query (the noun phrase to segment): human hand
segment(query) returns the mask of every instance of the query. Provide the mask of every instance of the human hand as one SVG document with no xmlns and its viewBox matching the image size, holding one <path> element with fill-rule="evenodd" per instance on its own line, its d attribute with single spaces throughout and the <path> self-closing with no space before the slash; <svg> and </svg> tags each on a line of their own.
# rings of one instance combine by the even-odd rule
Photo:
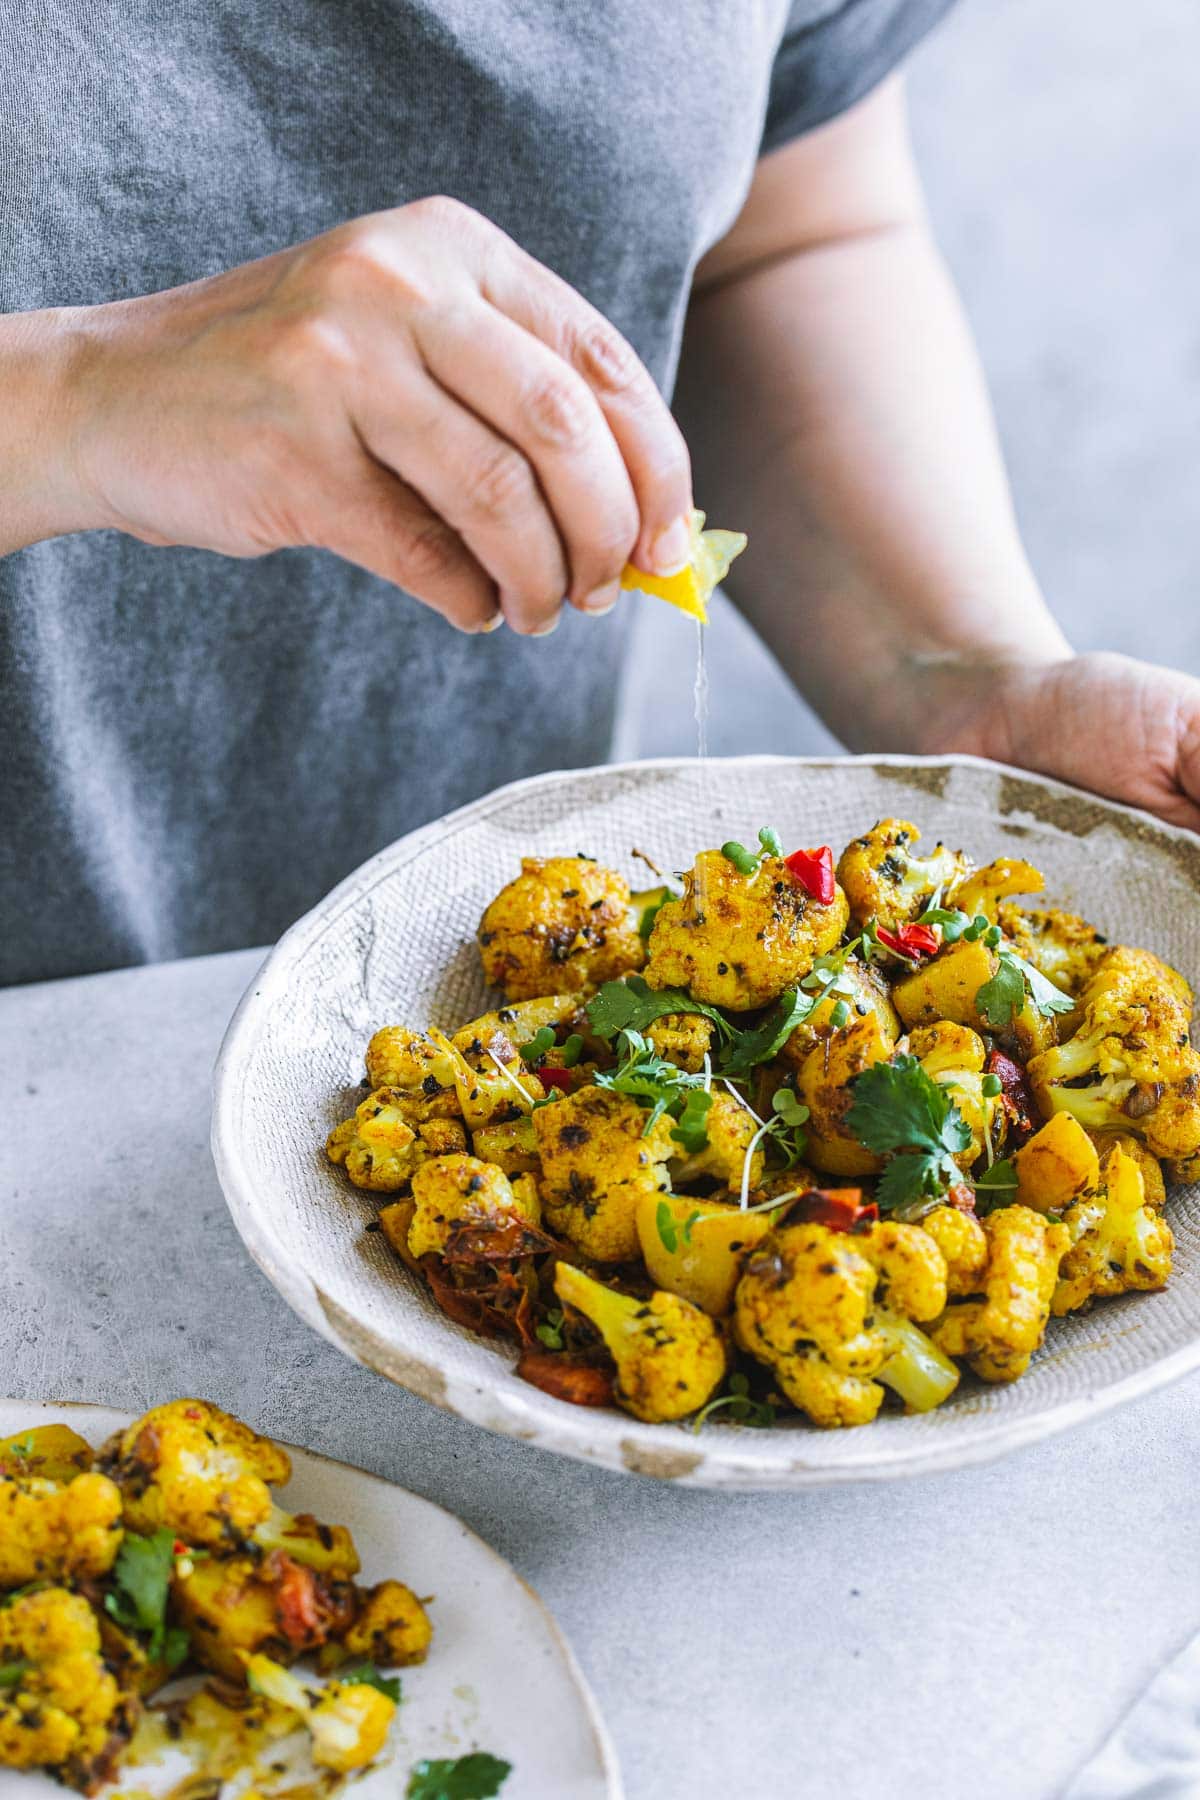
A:
<svg viewBox="0 0 1200 1800">
<path fill-rule="evenodd" d="M 967 672 L 958 704 L 946 693 L 942 722 L 935 730 L 937 748 L 969 751 L 1043 773 L 1152 813 L 1171 823 L 1200 832 L 1200 682 L 1187 674 L 1115 654 L 1093 652 L 1031 666 L 1013 662 L 988 673 L 978 666 Z"/>
<path fill-rule="evenodd" d="M 69 381 L 67 462 L 77 486 L 69 525 L 116 528 L 158 545 L 192 545 L 243 558 L 298 544 L 326 548 L 407 589 L 464 631 L 490 630 L 503 619 L 528 636 L 553 630 L 564 598 L 587 613 L 608 611 L 625 561 L 662 574 L 686 561 L 691 493 L 687 451 L 669 410 L 631 347 L 591 305 L 483 217 L 455 201 L 438 197 L 358 219 L 299 246 L 181 289 L 66 315 L 76 342 Z"/>
</svg>

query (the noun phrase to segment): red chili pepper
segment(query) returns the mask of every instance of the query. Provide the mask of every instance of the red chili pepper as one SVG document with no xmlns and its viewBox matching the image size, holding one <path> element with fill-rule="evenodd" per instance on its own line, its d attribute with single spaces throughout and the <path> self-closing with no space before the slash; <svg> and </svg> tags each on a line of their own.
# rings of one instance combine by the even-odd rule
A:
<svg viewBox="0 0 1200 1800">
<path fill-rule="evenodd" d="M 951 1186 L 948 1190 L 946 1198 L 949 1205 L 963 1213 L 974 1216 L 976 1209 L 976 1200 L 974 1191 L 967 1183 L 958 1183 Z"/>
<path fill-rule="evenodd" d="M 569 1093 L 573 1090 L 574 1083 L 570 1069 L 559 1067 L 548 1067 L 544 1066 L 537 1071 L 538 1078 L 546 1088 L 557 1088 Z"/>
<path fill-rule="evenodd" d="M 835 893 L 834 867 L 831 846 L 825 845 L 816 849 L 795 851 L 784 859 L 785 866 L 807 892 L 821 904 L 827 906 L 833 902 Z"/>
<path fill-rule="evenodd" d="M 919 924 L 908 924 L 894 930 L 884 927 L 876 927 L 876 934 L 880 942 L 896 953 L 912 960 L 918 960 L 923 956 L 935 954 L 940 947 L 937 935 L 930 927 Z"/>
<path fill-rule="evenodd" d="M 996 1076 L 1001 1084 L 1004 1107 L 1009 1119 L 1009 1144 L 1019 1148 L 1037 1128 L 1037 1111 L 1024 1069 L 1014 1060 L 1001 1051 L 993 1049 L 985 1059 L 985 1072 Z"/>
<path fill-rule="evenodd" d="M 832 1230 L 848 1232 L 858 1225 L 879 1219 L 877 1203 L 861 1204 L 861 1189 L 813 1190 L 796 1198 L 787 1209 L 788 1223 L 818 1223 Z"/>
<path fill-rule="evenodd" d="M 173 1544 L 173 1555 L 177 1557 L 184 1556 L 189 1554 L 189 1546 L 183 1542 L 180 1538 L 176 1537 Z"/>
</svg>

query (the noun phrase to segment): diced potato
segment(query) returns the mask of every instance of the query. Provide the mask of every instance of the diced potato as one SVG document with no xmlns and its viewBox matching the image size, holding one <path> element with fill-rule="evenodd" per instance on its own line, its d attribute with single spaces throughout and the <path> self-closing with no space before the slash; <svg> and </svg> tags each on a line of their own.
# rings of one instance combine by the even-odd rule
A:
<svg viewBox="0 0 1200 1800">
<path fill-rule="evenodd" d="M 1099 1160 L 1095 1146 L 1071 1114 L 1056 1113 L 1013 1157 L 1018 1180 L 1017 1201 L 1043 1214 L 1065 1210 L 1084 1190 L 1096 1188 L 1099 1178 Z"/>
</svg>

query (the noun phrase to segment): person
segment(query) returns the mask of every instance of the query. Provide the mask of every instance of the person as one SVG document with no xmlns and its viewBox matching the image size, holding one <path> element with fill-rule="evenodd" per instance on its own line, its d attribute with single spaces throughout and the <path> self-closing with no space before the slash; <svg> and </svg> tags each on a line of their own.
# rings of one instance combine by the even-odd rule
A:
<svg viewBox="0 0 1200 1800">
<path fill-rule="evenodd" d="M 0 258 L 1 980 L 20 981 L 267 941 L 369 852 L 406 829 L 510 777 L 605 757 L 628 616 L 615 582 L 627 558 L 652 571 L 680 565 L 694 489 L 714 522 L 750 533 L 729 590 L 834 731 L 851 747 L 981 753 L 1076 782 L 1194 828 L 1200 824 L 1200 683 L 1112 655 L 1072 655 L 1024 557 L 971 339 L 932 241 L 906 134 L 900 61 L 951 0 L 691 0 L 685 9 L 609 0 L 568 8 L 542 0 L 302 0 L 219 8 L 189 0 L 150 15 L 129 0 L 11 0 L 1 47 Z"/>
</svg>

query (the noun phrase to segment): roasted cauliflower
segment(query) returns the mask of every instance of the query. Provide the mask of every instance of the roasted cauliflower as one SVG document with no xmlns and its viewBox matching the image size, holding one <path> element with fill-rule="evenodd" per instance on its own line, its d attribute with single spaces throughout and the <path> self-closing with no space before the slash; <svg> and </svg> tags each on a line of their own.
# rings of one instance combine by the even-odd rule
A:
<svg viewBox="0 0 1200 1800">
<path fill-rule="evenodd" d="M 353 1620 L 340 1637 L 341 1658 L 364 1659 L 381 1668 L 413 1666 L 424 1662 L 432 1637 L 432 1627 L 422 1602 L 408 1586 L 396 1580 L 387 1580 L 358 1595 L 357 1609 Z M 331 1643 L 321 1657 L 322 1667 L 331 1663 L 327 1652 L 334 1647 Z"/>
<path fill-rule="evenodd" d="M 1057 1316 L 1089 1305 L 1093 1300 L 1135 1290 L 1155 1290 L 1164 1286 L 1171 1271 L 1174 1242 L 1172 1231 L 1159 1211 L 1147 1203 L 1140 1164 L 1117 1144 L 1105 1153 L 1096 1190 L 1081 1196 L 1064 1213 L 1062 1223 L 1070 1235 L 1070 1246 L 1062 1260 L 1050 1309 Z"/>
<path fill-rule="evenodd" d="M 121 1496 L 115 1484 L 101 1473 L 86 1471 L 63 1483 L 19 1472 L 20 1458 L 11 1456 L 4 1466 L 17 1472 L 0 1476 L 0 1590 L 40 1580 L 86 1581 L 106 1574 L 116 1558 L 123 1534 Z"/>
<path fill-rule="evenodd" d="M 704 1311 L 674 1294 L 656 1291 L 646 1300 L 623 1294 L 598 1282 L 566 1262 L 557 1263 L 554 1286 L 559 1299 L 587 1318 L 599 1333 L 616 1366 L 615 1397 L 624 1410 L 647 1423 L 679 1419 L 705 1405 L 725 1375 L 728 1354 L 720 1330 Z"/>
<path fill-rule="evenodd" d="M 21 1769 L 44 1768 L 68 1786 L 90 1794 L 113 1775 L 120 1752 L 131 1735 L 138 1711 L 136 1698 L 122 1691 L 103 1654 L 98 1619 L 84 1596 L 54 1586 L 12 1596 L 0 1608 L 0 1764 Z"/>
<path fill-rule="evenodd" d="M 940 1404 L 956 1386 L 959 1372 L 914 1322 L 935 1318 L 946 1304 L 946 1268 L 936 1242 L 918 1227 L 890 1222 L 849 1234 L 820 1224 L 800 1222 L 777 1227 L 750 1253 L 735 1296 L 735 1334 L 740 1347 L 771 1368 L 786 1396 L 817 1425 L 826 1428 L 870 1423 L 891 1386 L 912 1410 L 926 1410 Z"/>
<path fill-rule="evenodd" d="M 603 1263 L 627 1261 L 638 1255 L 637 1206 L 642 1194 L 669 1188 L 668 1162 L 680 1149 L 671 1136 L 671 1120 L 662 1116 L 647 1131 L 648 1115 L 632 1098 L 604 1088 L 587 1087 L 539 1110 L 532 1116 L 542 1168 L 541 1187 L 546 1219 L 553 1230 L 565 1234 L 588 1258 Z"/>
<path fill-rule="evenodd" d="M 694 1073 L 701 1071 L 713 1046 L 714 1027 L 711 1020 L 699 1013 L 665 1014 L 647 1027 L 646 1036 L 656 1052 L 683 1070 Z"/>
<path fill-rule="evenodd" d="M 326 1151 L 331 1162 L 345 1167 L 350 1180 L 358 1187 L 379 1192 L 395 1192 L 407 1186 L 415 1170 L 428 1156 L 466 1149 L 466 1131 L 458 1119 L 436 1118 L 414 1125 L 407 1122 L 406 1097 L 401 1090 L 381 1088 L 371 1093 L 356 1109 L 354 1116 L 335 1127 L 327 1139 Z"/>
<path fill-rule="evenodd" d="M 410 1123 L 457 1116 L 460 1110 L 455 1085 L 455 1065 L 445 1046 L 426 1033 L 413 1032 L 402 1026 L 385 1026 L 376 1031 L 368 1044 L 365 1056 L 366 1073 L 372 1090 L 387 1089 L 403 1107 L 404 1115 Z"/>
<path fill-rule="evenodd" d="M 979 1282 L 982 1298 L 953 1302 L 930 1330 L 935 1343 L 946 1355 L 966 1359 L 974 1372 L 987 1382 L 1009 1382 L 1023 1374 L 1043 1340 L 1061 1260 L 1071 1243 L 1068 1229 L 1019 1204 L 997 1209 L 981 1222 L 988 1244 L 988 1261 Z"/>
<path fill-rule="evenodd" d="M 1120 947 L 1107 952 L 1080 994 L 1081 1025 L 1073 1037 L 1033 1058 L 1027 1070 L 1036 1101 L 1045 1116 L 1068 1110 L 1086 1129 L 1124 1131 L 1141 1138 L 1156 1157 L 1180 1159 L 1200 1151 L 1200 1057 L 1190 1044 L 1191 991 L 1183 979 L 1149 951 Z"/>
<path fill-rule="evenodd" d="M 1107 950 L 1107 941 L 1095 927 L 1078 915 L 1056 909 L 1038 910 L 1024 909 L 1007 902 L 999 907 L 997 917 L 1003 931 L 1023 957 L 1065 993 L 1076 997 L 1090 979 Z"/>
<path fill-rule="evenodd" d="M 408 1234 L 408 1247 L 413 1258 L 444 1250 L 453 1229 L 467 1222 L 484 1222 L 517 1215 L 536 1225 L 540 1221 L 528 1188 L 518 1192 L 501 1168 L 464 1153 L 429 1159 L 413 1177 L 412 1194 L 416 1206 Z"/>
<path fill-rule="evenodd" d="M 865 1068 L 890 1060 L 894 1044 L 882 1034 L 876 1014 L 870 1011 L 831 1035 L 808 1053 L 801 1067 L 797 1083 L 798 1096 L 811 1112 L 807 1128 L 807 1160 L 817 1169 L 834 1174 L 860 1176 L 879 1172 L 883 1160 L 864 1147 L 843 1122 L 853 1102 L 852 1082 Z"/>
<path fill-rule="evenodd" d="M 728 1091 L 713 1090 L 711 1105 L 706 1115 L 707 1146 L 702 1150 L 691 1154 L 683 1153 L 677 1144 L 672 1166 L 673 1180 L 677 1184 L 708 1177 L 726 1185 L 740 1185 L 751 1142 L 759 1134 L 759 1126 L 754 1114 Z M 757 1182 L 763 1173 L 764 1151 L 758 1146 L 748 1160 L 750 1184 Z"/>
<path fill-rule="evenodd" d="M 884 819 L 846 846 L 837 864 L 837 878 L 846 895 L 853 921 L 861 928 L 872 920 L 892 931 L 916 919 L 936 895 L 944 893 L 966 876 L 971 865 L 961 851 L 952 852 L 939 842 L 924 859 L 915 852 L 922 834 L 913 823 L 900 819 Z"/>
<path fill-rule="evenodd" d="M 557 857 L 547 859 L 523 858 L 521 875 L 508 884 L 486 908 L 477 932 L 485 978 L 503 990 L 510 1002 L 583 990 L 642 966 L 646 955 L 632 909 L 629 886 L 620 875 L 587 858 Z"/>
<path fill-rule="evenodd" d="M 838 887 L 830 904 L 824 906 L 812 896 L 778 857 L 764 854 L 751 875 L 743 874 L 723 852 L 714 850 L 698 853 L 693 868 L 683 876 L 684 894 L 665 903 L 656 915 L 650 938 L 645 977 L 652 989 L 684 988 L 697 1000 L 737 1012 L 764 1006 L 810 973 L 816 958 L 835 948 L 849 919 L 846 897 Z"/>
<path fill-rule="evenodd" d="M 382 1750 L 397 1708 L 393 1699 L 368 1683 L 331 1681 L 322 1687 L 310 1686 L 263 1654 L 253 1654 L 245 1661 L 246 1680 L 253 1691 L 295 1716 L 311 1736 L 313 1762 L 319 1767 L 346 1774 L 369 1765 Z"/>
</svg>

